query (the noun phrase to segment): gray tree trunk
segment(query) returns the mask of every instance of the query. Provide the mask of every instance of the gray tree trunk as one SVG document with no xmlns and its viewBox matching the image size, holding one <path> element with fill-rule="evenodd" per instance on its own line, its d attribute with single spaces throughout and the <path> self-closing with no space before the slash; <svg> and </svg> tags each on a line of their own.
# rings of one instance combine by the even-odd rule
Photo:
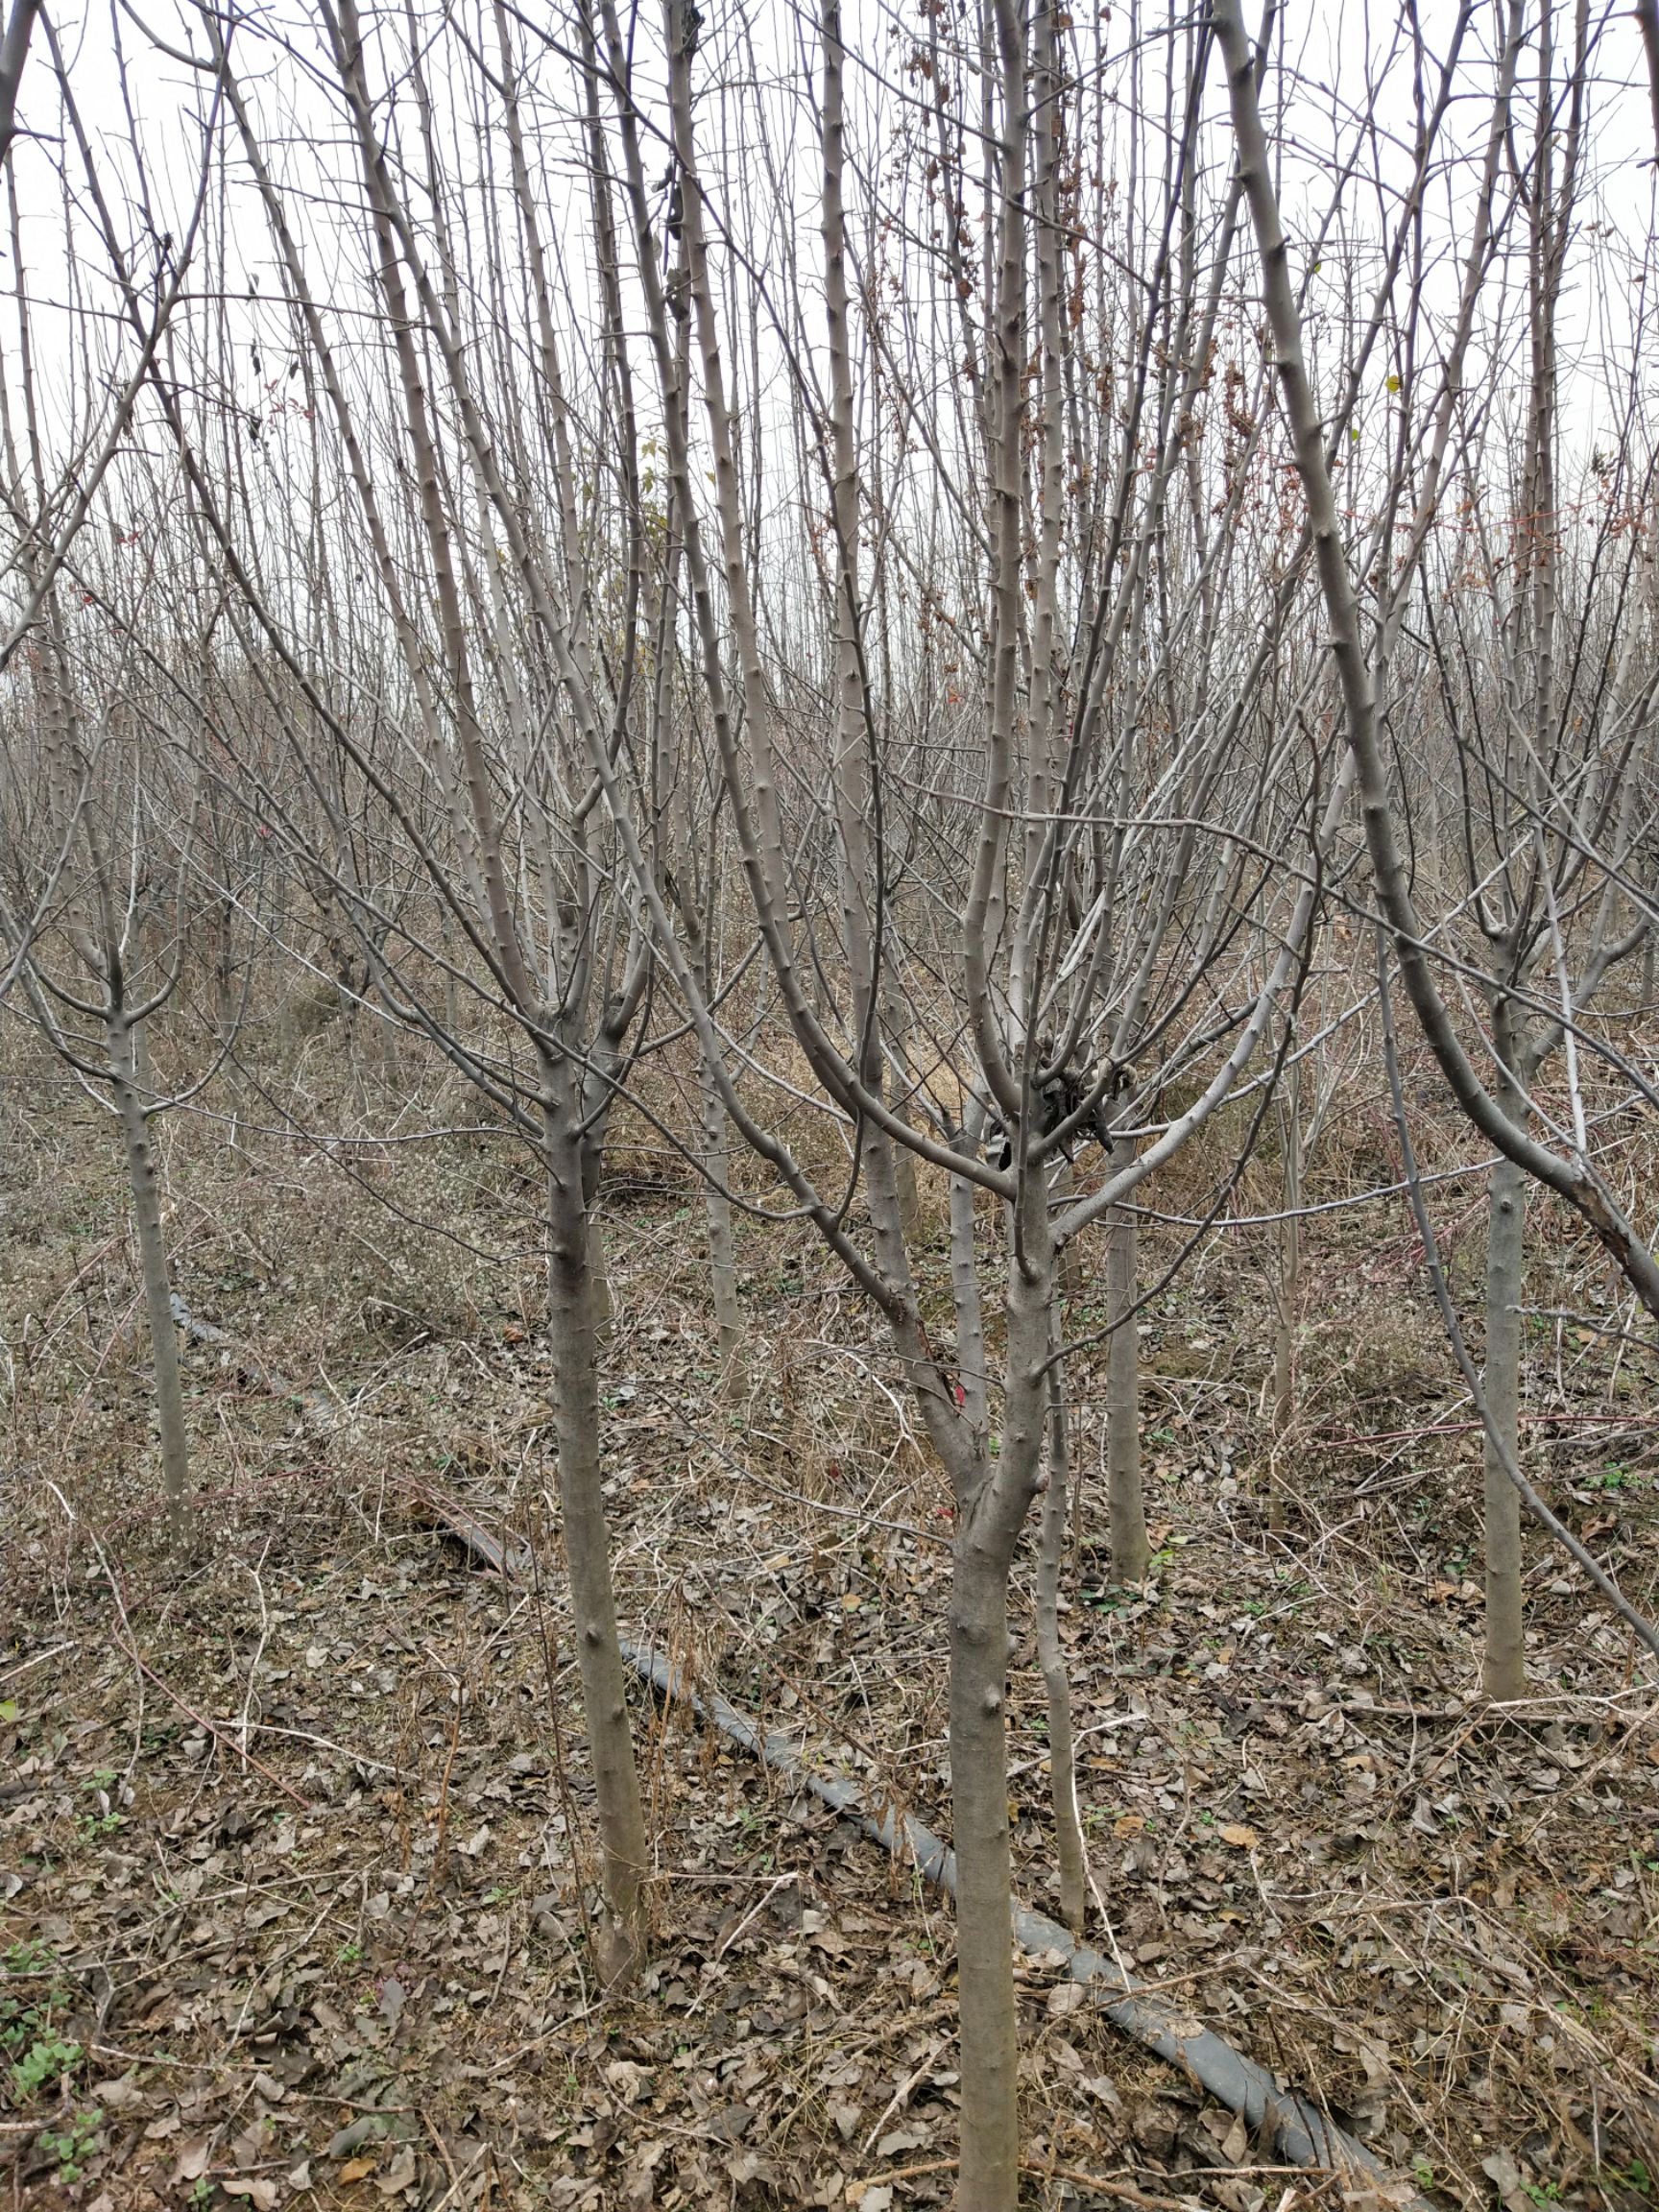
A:
<svg viewBox="0 0 1659 2212">
<path fill-rule="evenodd" d="M 148 1022 L 138 1021 L 130 1024 L 128 1032 L 132 1047 L 132 1062 L 134 1084 L 142 1109 L 148 1113 L 157 1097 L 149 1047 Z"/>
<path fill-rule="evenodd" d="M 192 1518 L 188 1458 L 177 1330 L 172 1311 L 159 1191 L 138 1069 L 134 1028 L 118 1011 L 106 1018 L 106 1046 L 113 1095 L 122 1130 L 150 1334 L 168 1537 L 176 1545 L 189 1535 Z"/>
<path fill-rule="evenodd" d="M 591 1305 L 596 1348 L 608 1340 L 613 1312 L 602 1227 L 590 1207 L 588 1212 L 588 1262 L 591 1283 Z"/>
<path fill-rule="evenodd" d="M 555 1378 L 559 1487 L 587 1735 L 595 1781 L 605 1896 L 613 1923 L 602 1969 L 609 1980 L 623 1979 L 642 1961 L 646 1943 L 645 1880 L 648 1863 L 644 1820 L 626 1700 L 626 1673 L 619 1647 L 599 1443 L 598 1324 L 589 1217 L 585 1194 L 580 1143 L 567 1118 L 550 1107 L 544 1114 L 544 1154 L 548 1179 L 548 1325 Z"/>
<path fill-rule="evenodd" d="M 1281 1227 L 1273 1355 L 1273 1424 L 1274 1453 L 1269 1480 L 1268 1526 L 1276 1533 L 1286 1527 L 1286 1486 L 1278 1460 L 1295 1414 L 1294 1348 L 1300 1291 L 1301 1260 L 1298 1225 L 1293 1215 L 1288 1215 Z M 1287 1184 L 1286 1203 L 1291 1205 Z"/>
<path fill-rule="evenodd" d="M 1046 1691 L 1052 1802 L 1060 1888 L 1061 1916 L 1073 1935 L 1082 1935 L 1086 1909 L 1086 1859 L 1077 1797 L 1073 1734 L 1069 1676 L 1059 1624 L 1059 1587 L 1066 1545 L 1069 1462 L 1063 1380 L 1057 1364 L 1049 1375 L 1047 1479 L 1044 1494 L 1036 1582 L 1035 1621 L 1038 1655 Z"/>
<path fill-rule="evenodd" d="M 1494 1423 L 1511 1454 L 1519 1457 L 1519 1371 L 1527 1177 L 1523 1169 L 1502 1158 L 1489 1173 L 1485 1304 L 1486 1347 L 1483 1386 Z M 1502 1457 L 1488 1438 L 1483 1460 L 1485 1561 L 1485 1639 L 1482 1686 L 1493 1700 L 1509 1701 L 1526 1695 L 1521 1499 L 1504 1472 Z M 1507 1069 L 1515 1069 L 1522 1043 L 1501 1005 L 1494 1025 L 1500 1055 Z M 1526 1109 L 1521 1089 L 1504 1078 L 1495 1089 L 1499 1105 L 1516 1126 L 1525 1125 Z"/>
<path fill-rule="evenodd" d="M 1044 1180 L 1039 1172 L 1028 1179 L 1019 1238 L 1008 1266 L 1006 1407 L 999 1451 L 972 1484 L 958 1480 L 958 1520 L 950 1605 L 950 1736 L 957 1890 L 958 1982 L 962 2103 L 958 2203 L 963 2212 L 1015 2212 L 1019 2197 L 1018 2072 L 1005 1715 L 1008 1657 L 1007 1591 L 1014 1551 L 1039 1485 L 1047 1399 L 1046 1382 L 1054 1273 Z"/>
<path fill-rule="evenodd" d="M 961 2151 L 964 2175 L 972 2171 L 986 2205 L 1000 2212 L 1018 2201 L 1017 2051 L 1004 1712 L 1008 1652 L 1006 1571 L 999 1555 L 982 1541 L 958 1538 L 950 1607 L 950 1728 L 953 1835 L 957 1863 L 959 2046 L 962 2077 Z M 964 2187 L 958 2199 L 965 2212 L 971 2201 Z"/>
<path fill-rule="evenodd" d="M 1080 1234 L 1066 1245 L 1059 1259 L 1059 1277 L 1061 1292 L 1069 1300 L 1079 1300 L 1086 1294 L 1086 1281 L 1082 1238 Z M 1055 1169 L 1050 1187 L 1054 1212 L 1057 1215 L 1074 1198 L 1076 1187 L 1073 1166 L 1070 1160 L 1062 1158 Z"/>
<path fill-rule="evenodd" d="M 731 1169 L 729 1122 L 719 1087 L 718 1076 L 706 1049 L 699 1046 L 699 1082 L 702 1127 L 701 1164 L 704 1173 L 704 1202 L 722 1389 L 728 1397 L 740 1398 L 746 1388 L 741 1351 L 743 1330 L 737 1288 L 733 1212 L 728 1194 Z M 707 991 L 707 977 L 699 977 Z"/>
<path fill-rule="evenodd" d="M 894 1084 L 896 1115 L 902 1120 L 909 1121 L 908 1094 L 911 1073 L 908 1045 L 909 1025 L 905 1005 L 894 986 L 890 973 L 882 973 L 881 1018 L 885 1041 L 898 1080 Z M 894 1166 L 902 1230 L 907 1242 L 913 1243 L 921 1227 L 921 1206 L 915 1155 L 902 1144 L 896 1151 Z"/>
<path fill-rule="evenodd" d="M 1300 1110 L 1301 1074 L 1299 1066 L 1292 1070 L 1280 1124 L 1284 1151 L 1283 1198 L 1285 1216 L 1280 1228 L 1273 1351 L 1273 1449 L 1269 1477 L 1268 1527 L 1277 1533 L 1286 1524 L 1285 1487 L 1278 1458 L 1294 1416 L 1295 1379 L 1294 1353 L 1300 1293 L 1301 1251 L 1299 1216 L 1303 1190 L 1302 1126 Z"/>
<path fill-rule="evenodd" d="M 988 1431 L 987 1375 L 982 1309 L 975 1248 L 975 1186 L 961 1176 L 951 1176 L 949 1195 L 950 1268 L 957 1343 L 958 1379 L 963 1395 L 963 1409 L 976 1436 L 983 1440 Z M 976 1109 L 971 1112 L 969 1126 L 957 1142 L 957 1148 L 970 1151 L 977 1146 L 980 1118 Z"/>
<path fill-rule="evenodd" d="M 1139 1422 L 1139 1333 L 1133 1315 L 1138 1294 L 1138 1229 L 1132 1212 L 1118 1207 L 1110 1215 L 1108 1271 L 1107 1453 L 1108 1501 L 1112 1577 L 1119 1585 L 1142 1580 L 1150 1560 L 1141 1472 Z M 1110 1148 L 1110 1169 L 1115 1174 L 1133 1163 L 1134 1140 L 1118 1137 Z"/>
</svg>

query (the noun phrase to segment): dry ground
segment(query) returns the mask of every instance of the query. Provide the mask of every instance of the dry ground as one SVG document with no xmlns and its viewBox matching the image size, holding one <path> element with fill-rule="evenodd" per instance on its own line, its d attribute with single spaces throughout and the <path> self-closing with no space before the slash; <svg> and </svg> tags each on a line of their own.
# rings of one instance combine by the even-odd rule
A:
<svg viewBox="0 0 1659 2212">
<path fill-rule="evenodd" d="M 110 1132 L 32 1061 L 7 1084 L 5 1334 L 11 1388 L 0 1681 L 0 2185 L 13 2204 L 425 2206 L 930 2204 L 949 2194 L 954 2090 L 950 1915 L 857 1835 L 642 1695 L 636 1712 L 659 1854 L 656 1964 L 640 1992 L 605 2003 L 585 1940 L 592 1839 L 552 1507 L 533 1174 L 499 1139 L 325 1145 L 248 1092 L 236 1119 L 178 1117 L 163 1134 L 180 1291 L 228 1339 L 190 1353 L 190 1407 L 205 1536 L 182 1569 L 159 1549 L 132 1261 Z M 1531 1580 L 1535 1704 L 1500 1725 L 1478 1704 L 1478 1459 L 1394 1200 L 1312 1224 L 1301 1343 L 1301 1422 L 1279 1465 L 1296 1500 L 1282 1540 L 1263 1527 L 1266 1232 L 1227 1233 L 1146 1311 L 1142 1411 L 1158 1563 L 1132 1602 L 1102 1586 L 1099 1346 L 1072 1362 L 1082 1490 L 1068 1615 L 1099 1936 L 1447 2202 L 1638 2207 L 1659 2203 L 1659 1731 L 1629 1646 L 1539 1546 Z M 744 1226 L 749 1383 L 735 1405 L 715 1388 L 693 1194 L 626 1131 L 605 1207 L 617 1317 L 605 1360 L 621 1613 L 830 1769 L 863 1774 L 948 1831 L 942 1642 L 949 1512 L 867 1313 L 800 1227 Z M 1036 1969 L 1023 1995 L 1031 2203 L 1101 2202 L 1071 2176 L 1236 2212 L 1290 2212 L 1323 2185 L 1262 2170 L 1255 2146 Z M 1534 1321 L 1527 1395 L 1531 1459 L 1556 1502 L 1652 1602 L 1658 1535 L 1650 1354 L 1625 1341 L 1612 1288 L 1559 1222 L 1545 1221 L 1533 1302 L 1592 1319 Z M 1018 1846 L 1025 1896 L 1049 1904 L 1043 1700 L 1026 1634 L 1012 1705 Z M 448 1502 L 534 1540 L 542 1581 L 528 1593 L 479 1571 L 439 1527 Z M 1391 1179 L 1386 1125 L 1358 1099 L 1314 1178 L 1319 1198 Z M 305 1110 L 313 1127 L 401 1136 L 471 1110 L 347 1092 Z M 1474 1184 L 1438 1190 L 1464 1290 L 1480 1257 Z M 1199 1163 L 1157 1196 L 1175 1214 L 1198 1198 Z M 1235 1210 L 1271 1205 L 1271 1163 L 1252 1171 Z M 1147 1280 L 1184 1233 L 1150 1227 Z M 933 1306 L 949 1310 L 939 1192 Z M 1085 1338 L 1098 1318 L 1084 1284 L 1070 1324 Z M 320 1397 L 274 1395 L 254 1367 Z"/>
</svg>

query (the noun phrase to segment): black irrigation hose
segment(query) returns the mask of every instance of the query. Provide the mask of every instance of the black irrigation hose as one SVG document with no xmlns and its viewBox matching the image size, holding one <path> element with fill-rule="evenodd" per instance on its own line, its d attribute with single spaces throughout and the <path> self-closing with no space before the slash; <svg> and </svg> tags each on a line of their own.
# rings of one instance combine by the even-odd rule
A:
<svg viewBox="0 0 1659 2212">
<path fill-rule="evenodd" d="M 1025 1953 L 1060 1952 L 1071 1979 L 1099 1995 L 1100 2009 L 1113 2024 L 1190 2078 L 1200 2089 L 1230 2108 L 1287 2164 L 1349 2173 L 1373 2188 L 1381 2187 L 1397 2212 L 1431 2212 L 1427 2198 L 1403 2188 L 1365 2148 L 1340 2129 L 1310 2100 L 1279 2086 L 1270 2073 L 1196 2021 L 1174 2010 L 1155 1990 L 1129 1985 L 1115 1963 L 1073 1938 L 1060 1924 L 1015 1904 L 1014 1935 Z M 619 1640 L 625 1661 L 664 1698 L 684 1703 L 766 1767 L 787 1777 L 828 1807 L 848 1818 L 895 1857 L 908 1858 L 926 1881 L 952 1896 L 955 1888 L 955 1854 L 925 1825 L 894 1807 L 874 1807 L 853 1781 L 811 1773 L 783 1736 L 763 1731 L 719 1694 L 695 1691 L 674 1664 L 654 1647 L 623 1637 Z"/>
</svg>

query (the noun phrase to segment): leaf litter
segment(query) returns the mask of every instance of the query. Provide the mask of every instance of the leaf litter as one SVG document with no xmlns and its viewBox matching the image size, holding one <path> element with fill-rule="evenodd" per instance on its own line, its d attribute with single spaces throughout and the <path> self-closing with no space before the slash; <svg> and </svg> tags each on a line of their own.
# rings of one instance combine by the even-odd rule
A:
<svg viewBox="0 0 1659 2212">
<path fill-rule="evenodd" d="M 209 1552 L 178 1575 L 148 1550 L 140 1396 L 114 1368 L 99 1428 L 77 1394 L 36 1393 L 37 1455 L 88 1440 L 56 1504 L 19 1505 L 0 1685 L 0 1874 L 7 1962 L 0 2152 L 14 2197 L 114 2212 L 176 2205 L 837 2205 L 943 2202 L 955 2128 L 950 1923 L 937 1901 L 855 1832 L 668 1709 L 636 1708 L 658 1860 L 653 1963 L 637 1990 L 608 1997 L 591 1951 L 592 1808 L 563 1609 L 546 1405 L 533 1297 L 503 1314 L 497 1286 L 453 1283 L 412 1338 L 366 1359 L 358 1310 L 322 1276 L 253 1305 L 224 1286 L 225 1252 L 203 1237 L 189 1295 L 282 1373 L 349 1375 L 361 1408 L 322 1436 L 210 1343 L 190 1354 L 195 1413 L 229 1436 Z M 1659 1732 L 1614 1633 L 1586 1627 L 1575 1579 L 1546 1560 L 1531 1593 L 1535 1705 L 1501 1721 L 1478 1703 L 1467 1453 L 1455 1436 L 1423 1442 L 1400 1488 L 1364 1494 L 1384 1453 L 1333 1469 L 1318 1422 L 1395 1430 L 1424 1394 L 1411 1329 L 1379 1382 L 1310 1343 L 1297 1540 L 1266 1543 L 1243 1470 L 1260 1448 L 1247 1288 L 1224 1256 L 1201 1266 L 1147 1330 L 1148 1483 L 1159 1558 L 1143 1592 L 1112 1593 L 1094 1570 L 1097 1476 L 1085 1466 L 1084 1547 L 1064 1617 L 1100 1940 L 1435 2194 L 1466 2204 L 1651 2206 L 1659 2162 Z M 949 1833 L 941 1623 L 949 1525 L 936 1474 L 863 1374 L 883 1364 L 875 1327 L 805 1245 L 757 1258 L 750 1289 L 791 1303 L 738 1410 L 703 1362 L 696 1251 L 657 1207 L 636 1203 L 610 1222 L 621 1321 L 607 1350 L 609 1482 L 622 1606 L 691 1673 L 794 1739 L 819 1771 L 852 1773 Z M 1054 1962 L 1021 1971 L 1025 2150 L 1033 2202 L 1154 2199 L 1277 2212 L 1332 2184 L 1272 2173 L 1238 2123 L 1110 2032 Z M 1017 1882 L 1041 1906 L 1051 1877 L 1043 1697 L 1026 1634 L 1009 1700 Z M 535 1586 L 493 1574 L 442 1531 L 442 1500 L 538 1560 Z M 1651 1471 L 1636 1451 L 1612 1529 L 1629 1563 L 1653 1552 Z M 243 1204 L 232 1237 L 277 1248 L 294 1228 Z M 1335 1229 L 1328 1329 L 1337 1335 L 1353 1268 Z M 1099 1382 L 1078 1363 L 1080 1430 Z"/>
</svg>

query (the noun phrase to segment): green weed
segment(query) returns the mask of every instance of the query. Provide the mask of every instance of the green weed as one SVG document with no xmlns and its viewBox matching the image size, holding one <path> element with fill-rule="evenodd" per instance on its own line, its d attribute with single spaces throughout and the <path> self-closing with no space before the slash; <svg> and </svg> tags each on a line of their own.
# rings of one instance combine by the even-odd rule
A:
<svg viewBox="0 0 1659 2212">
<path fill-rule="evenodd" d="M 74 2112 L 60 2129 L 44 2129 L 38 2139 L 40 2150 L 57 2163 L 57 2177 L 60 2183 L 69 2185 L 82 2179 L 86 2159 L 102 2147 L 100 2128 L 103 2116 L 102 2107 L 88 2106 Z"/>
<path fill-rule="evenodd" d="M 30 2103 L 42 2089 L 70 2074 L 83 2056 L 80 2043 L 65 2040 L 49 2028 L 34 2037 L 11 2067 L 10 2076 L 14 2097 L 19 2104 Z"/>
</svg>

